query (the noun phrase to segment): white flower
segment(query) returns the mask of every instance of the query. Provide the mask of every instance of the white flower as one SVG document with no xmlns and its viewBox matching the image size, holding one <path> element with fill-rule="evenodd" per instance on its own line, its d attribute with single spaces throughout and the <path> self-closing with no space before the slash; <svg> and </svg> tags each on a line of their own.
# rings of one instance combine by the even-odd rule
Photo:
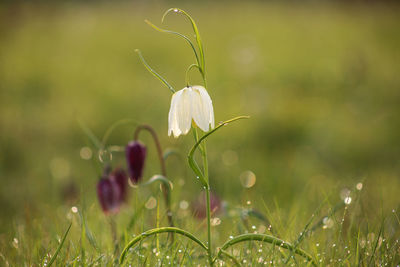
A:
<svg viewBox="0 0 400 267">
<path fill-rule="evenodd" d="M 199 128 L 205 132 L 209 131 L 211 124 L 211 129 L 214 128 L 214 113 L 212 103 L 212 101 L 205 88 L 201 86 L 190 86 L 182 89 L 173 94 L 169 113 L 168 124 L 168 134 L 170 137 L 172 132 L 175 138 L 176 138 L 183 134 L 187 134 L 191 128 L 192 120 Z"/>
</svg>

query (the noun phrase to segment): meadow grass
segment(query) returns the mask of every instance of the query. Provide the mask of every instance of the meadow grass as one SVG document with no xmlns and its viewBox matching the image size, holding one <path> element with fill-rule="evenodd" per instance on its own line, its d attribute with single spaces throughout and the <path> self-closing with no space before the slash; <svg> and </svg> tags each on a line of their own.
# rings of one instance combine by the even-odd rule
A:
<svg viewBox="0 0 400 267">
<path fill-rule="evenodd" d="M 250 119 L 221 130 L 208 140 L 211 188 L 223 201 L 223 210 L 213 215 L 213 248 L 218 248 L 232 236 L 255 232 L 273 235 L 309 253 L 319 266 L 395 266 L 400 264 L 399 178 L 400 130 L 398 123 L 400 89 L 398 48 L 400 44 L 398 6 L 384 6 L 257 3 L 187 4 L 181 6 L 196 18 L 205 44 L 209 92 L 213 100 L 217 122 L 242 114 L 251 115 Z M 130 199 L 112 219 L 103 215 L 96 198 L 95 187 L 102 170 L 90 142 L 77 121 L 83 122 L 99 138 L 118 120 L 128 118 L 138 123 L 149 123 L 158 131 L 163 148 L 178 151 L 167 160 L 168 177 L 174 184 L 171 201 L 176 226 L 195 234 L 205 243 L 207 239 L 206 221 L 194 217 L 190 208 L 202 189 L 187 166 L 186 155 L 193 143 L 190 139 L 167 138 L 167 117 L 170 93 L 146 72 L 133 50 L 139 48 L 151 65 L 171 81 L 175 88 L 183 88 L 186 67 L 195 61 L 190 50 L 179 38 L 161 34 L 142 21 L 147 18 L 157 25 L 166 6 L 124 3 L 91 5 L 69 4 L 35 6 L 26 3 L 17 5 L 1 4 L 0 69 L 0 172 L 2 184 L 0 188 L 0 265 L 11 266 L 48 265 L 54 259 L 53 266 L 117 266 L 120 254 L 130 240 L 156 225 L 158 185 L 130 189 Z M 173 242 L 166 233 L 142 241 L 127 253 L 126 266 L 203 266 L 207 264 L 207 255 L 197 244 L 175 234 Z M 258 241 L 234 244 L 216 265 L 267 266 L 306 266 L 311 264 L 287 249 Z M 119 125 L 109 138 L 108 144 L 123 146 L 133 137 L 134 124 Z M 149 136 L 143 135 L 149 151 L 145 172 L 145 178 L 160 172 L 156 152 Z M 191 28 L 178 18 L 170 17 L 166 26 L 187 33 Z M 125 165 L 123 153 L 114 153 L 114 165 Z M 165 207 L 161 204 L 161 226 L 168 226 Z M 118 244 L 113 243 L 112 229 L 116 229 Z M 191 80 L 201 82 L 201 77 L 194 76 Z M 255 185 L 247 184 L 255 177 Z"/>
</svg>

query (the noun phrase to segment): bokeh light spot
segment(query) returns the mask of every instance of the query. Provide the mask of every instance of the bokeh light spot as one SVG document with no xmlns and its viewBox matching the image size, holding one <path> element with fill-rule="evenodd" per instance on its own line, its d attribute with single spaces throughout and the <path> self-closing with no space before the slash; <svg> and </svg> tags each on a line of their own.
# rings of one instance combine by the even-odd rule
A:
<svg viewBox="0 0 400 267">
<path fill-rule="evenodd" d="M 93 154 L 91 149 L 90 148 L 85 146 L 80 149 L 80 157 L 85 160 L 88 160 L 92 158 L 92 154 Z"/>
<path fill-rule="evenodd" d="M 248 188 L 250 188 L 254 186 L 256 182 L 256 175 L 251 171 L 245 171 L 241 173 L 240 178 L 241 183 L 243 187 Z"/>
</svg>

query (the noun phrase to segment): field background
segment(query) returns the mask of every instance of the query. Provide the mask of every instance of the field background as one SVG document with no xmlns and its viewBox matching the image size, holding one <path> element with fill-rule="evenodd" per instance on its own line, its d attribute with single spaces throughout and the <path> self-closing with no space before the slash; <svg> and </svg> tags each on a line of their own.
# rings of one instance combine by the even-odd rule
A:
<svg viewBox="0 0 400 267">
<path fill-rule="evenodd" d="M 185 156 L 193 142 L 191 135 L 177 139 L 167 137 L 167 117 L 171 93 L 144 69 L 133 49 L 139 48 L 149 63 L 177 89 L 185 87 L 185 69 L 195 60 L 187 44 L 177 37 L 157 32 L 143 21 L 148 19 L 158 26 L 164 10 L 176 5 L 190 13 L 197 21 L 205 46 L 209 91 L 214 103 L 216 122 L 240 115 L 250 115 L 251 119 L 230 125 L 211 137 L 208 142 L 211 184 L 214 192 L 230 206 L 255 208 L 270 218 L 274 227 L 284 229 L 284 237 L 292 240 L 323 201 L 328 200 L 323 208 L 324 213 L 341 201 L 340 193 L 347 189 L 353 190 L 358 183 L 362 183 L 357 209 L 353 212 L 355 223 L 365 238 L 371 232 L 377 233 L 384 217 L 388 238 L 398 236 L 399 224 L 396 219 L 400 205 L 399 195 L 400 183 L 400 7 L 394 4 L 363 3 L 237 2 L 169 3 L 154 0 L 148 4 L 132 2 L 70 3 L 0 3 L 0 250 L 3 261 L 38 264 L 48 252 L 55 249 L 55 241 L 66 229 L 72 205 L 84 210 L 93 235 L 107 248 L 108 226 L 96 199 L 96 184 L 101 171 L 95 160 L 81 159 L 80 149 L 91 144 L 77 121 L 81 121 L 100 138 L 110 126 L 118 120 L 128 118 L 151 125 L 157 130 L 164 148 L 178 149 L 182 157 L 168 160 L 168 175 L 175 185 L 173 198 L 174 210 L 179 213 L 181 200 L 192 203 L 201 189 L 187 165 Z M 134 209 L 156 193 L 155 189 L 131 189 L 130 206 L 124 206 L 116 222 L 123 227 Z M 142 141 L 148 144 L 149 155 L 145 172 L 145 178 L 160 172 L 152 140 L 143 133 Z M 124 145 L 132 138 L 134 126 L 124 125 L 115 130 L 109 140 L 109 144 Z M 192 35 L 190 25 L 183 17 L 169 15 L 163 27 Z M 215 230 L 223 240 L 230 234 L 235 220 L 226 220 L 221 214 L 222 222 Z M 250 174 L 254 173 L 257 182 L 250 188 L 244 188 L 240 178 Z M 74 223 L 70 238 L 76 245 L 80 237 L 80 225 Z M 123 155 L 114 155 L 114 165 L 125 166 Z M 182 220 L 181 226 L 196 225 L 195 219 Z M 191 80 L 200 82 L 199 76 L 193 75 Z M 154 222 L 149 219 L 146 229 Z"/>
</svg>

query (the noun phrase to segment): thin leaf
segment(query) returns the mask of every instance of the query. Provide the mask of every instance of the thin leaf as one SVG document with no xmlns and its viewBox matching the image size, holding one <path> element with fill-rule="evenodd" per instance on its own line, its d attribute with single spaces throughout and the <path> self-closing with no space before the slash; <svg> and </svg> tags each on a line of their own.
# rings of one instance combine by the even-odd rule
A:
<svg viewBox="0 0 400 267">
<path fill-rule="evenodd" d="M 140 59 L 142 63 L 149 72 L 158 79 L 167 87 L 171 90 L 172 93 L 175 93 L 175 91 L 173 88 L 163 77 L 150 67 L 143 57 L 140 50 L 138 49 L 136 49 L 135 52 L 138 53 Z"/>
<path fill-rule="evenodd" d="M 68 234 L 72 225 L 72 222 L 71 222 L 68 227 L 57 249 L 54 254 L 51 258 L 48 264 L 49 267 L 52 265 L 59 253 L 61 249 L 62 248 Z"/>
</svg>

